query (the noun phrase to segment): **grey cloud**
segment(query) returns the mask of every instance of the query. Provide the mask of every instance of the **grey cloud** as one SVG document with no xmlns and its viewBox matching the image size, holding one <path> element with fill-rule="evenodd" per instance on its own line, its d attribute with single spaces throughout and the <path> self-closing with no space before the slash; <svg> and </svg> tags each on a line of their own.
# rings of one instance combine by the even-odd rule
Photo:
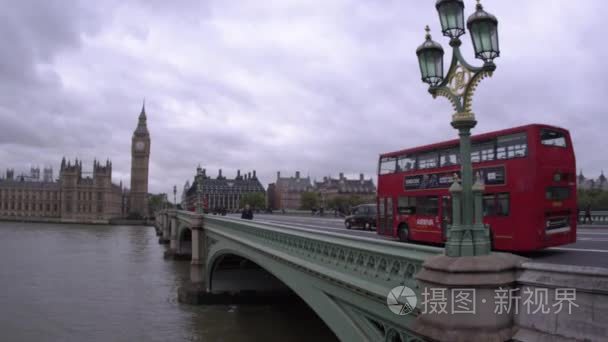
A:
<svg viewBox="0 0 608 342">
<path fill-rule="evenodd" d="M 423 26 L 430 23 L 434 37 L 448 51 L 448 41 L 441 36 L 433 3 L 391 0 L 379 2 L 346 0 L 325 2 L 151 1 L 121 2 L 112 0 L 96 2 L 27 1 L 11 2 L 0 15 L 0 38 L 11 47 L 0 52 L 0 167 L 26 168 L 29 164 L 58 163 L 63 155 L 86 160 L 112 158 L 116 180 L 128 184 L 130 168 L 130 140 L 144 96 L 147 100 L 148 122 L 152 136 L 150 191 L 171 192 L 174 183 L 180 190 L 186 180 L 192 178 L 199 162 L 214 175 L 220 167 L 226 174 L 255 169 L 265 184 L 274 180 L 277 170 L 289 175 L 297 170 L 319 179 L 328 174 L 374 174 L 379 153 L 456 137 L 449 124 L 450 106 L 444 99 L 433 100 L 420 80 L 415 51 L 423 39 Z M 502 53 L 495 76 L 481 83 L 473 106 L 479 120 L 476 133 L 532 122 L 556 124 L 570 129 L 574 138 L 578 164 L 589 175 L 599 174 L 605 161 L 594 152 L 606 129 L 604 97 L 606 90 L 604 58 L 608 49 L 600 43 L 601 21 L 608 8 L 602 0 L 572 3 L 564 0 L 485 2 L 486 9 L 499 17 Z M 465 36 L 463 53 L 472 60 L 469 38 Z M 475 2 L 466 0 L 466 12 L 471 14 Z"/>
</svg>

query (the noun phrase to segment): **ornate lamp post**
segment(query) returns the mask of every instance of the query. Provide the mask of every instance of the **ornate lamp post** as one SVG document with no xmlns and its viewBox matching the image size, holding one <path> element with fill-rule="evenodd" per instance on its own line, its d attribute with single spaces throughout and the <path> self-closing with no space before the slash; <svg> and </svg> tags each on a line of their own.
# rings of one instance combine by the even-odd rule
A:
<svg viewBox="0 0 608 342">
<path fill-rule="evenodd" d="M 197 181 L 197 213 L 202 214 L 203 212 L 203 204 L 201 198 L 203 191 L 203 177 L 201 168 L 199 167 L 197 170 L 196 183 Z"/>
<path fill-rule="evenodd" d="M 462 185 L 456 180 L 450 189 L 453 200 L 453 221 L 448 233 L 448 240 L 446 244 L 446 256 L 472 256 L 489 254 L 491 249 L 489 231 L 482 221 L 481 197 L 484 189 L 482 181 L 478 176 L 474 185 L 472 176 L 470 131 L 477 123 L 472 109 L 472 98 L 477 86 L 482 79 L 493 74 L 496 68 L 493 60 L 500 55 L 497 30 L 498 22 L 495 16 L 485 12 L 479 0 L 477 0 L 476 10 L 468 19 L 466 24 L 471 36 L 475 52 L 475 57 L 484 61 L 482 67 L 474 67 L 465 61 L 460 51 L 461 41 L 459 37 L 465 34 L 464 19 L 464 0 L 437 0 L 436 5 L 442 28 L 443 35 L 450 38 L 450 45 L 453 50 L 451 65 L 445 78 L 443 70 L 443 49 L 440 44 L 432 40 L 429 27 L 426 27 L 426 40 L 416 51 L 419 62 L 422 80 L 430 85 L 429 90 L 433 97 L 442 96 L 448 98 L 454 109 L 451 125 L 459 131 L 460 143 L 460 157 Z"/>
<path fill-rule="evenodd" d="M 173 188 L 174 200 L 174 204 L 177 209 L 177 205 L 176 198 L 177 188 L 175 184 Z"/>
</svg>

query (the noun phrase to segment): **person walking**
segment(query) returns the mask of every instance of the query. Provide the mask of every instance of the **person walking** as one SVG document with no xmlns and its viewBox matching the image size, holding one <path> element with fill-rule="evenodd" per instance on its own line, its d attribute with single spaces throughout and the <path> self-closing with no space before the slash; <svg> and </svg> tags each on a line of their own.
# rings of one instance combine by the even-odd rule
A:
<svg viewBox="0 0 608 342">
<path fill-rule="evenodd" d="M 591 206 L 588 204 L 585 210 L 585 215 L 583 223 L 586 223 L 588 218 L 589 221 L 589 224 L 592 224 L 591 211 Z"/>
<path fill-rule="evenodd" d="M 253 211 L 250 207 L 247 203 L 242 213 L 241 218 L 243 219 L 247 219 L 252 220 L 253 218 Z"/>
</svg>

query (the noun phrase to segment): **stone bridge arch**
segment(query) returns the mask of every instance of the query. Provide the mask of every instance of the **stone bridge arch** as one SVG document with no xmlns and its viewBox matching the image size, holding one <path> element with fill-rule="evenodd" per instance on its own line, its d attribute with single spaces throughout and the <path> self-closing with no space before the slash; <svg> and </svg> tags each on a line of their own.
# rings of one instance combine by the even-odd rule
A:
<svg viewBox="0 0 608 342">
<path fill-rule="evenodd" d="M 315 276 L 296 266 L 282 262 L 268 254 L 257 252 L 229 240 L 217 240 L 207 237 L 207 256 L 204 283 L 207 287 L 207 292 L 212 294 L 216 292 L 214 288 L 214 278 L 218 261 L 228 255 L 233 255 L 255 263 L 283 284 L 305 302 L 341 341 L 376 341 L 399 342 L 421 342 L 422 340 L 396 327 L 392 327 L 383 320 L 381 312 L 388 309 L 385 304 L 381 304 L 365 296 L 360 296 Z M 402 318 L 406 320 L 413 320 L 414 316 Z M 357 306 L 350 304 L 358 302 Z M 251 289 L 244 287 L 246 291 Z"/>
<path fill-rule="evenodd" d="M 169 249 L 164 252 L 164 257 L 168 259 L 183 260 L 192 260 L 192 237 L 193 235 L 192 230 L 193 228 L 191 223 L 182 219 L 175 213 L 169 213 L 169 231 L 170 238 Z"/>
<path fill-rule="evenodd" d="M 189 260 L 191 259 L 192 251 L 192 228 L 185 224 L 180 223 L 178 228 L 177 241 L 176 254 L 183 256 Z"/>
<path fill-rule="evenodd" d="M 212 256 L 209 262 L 209 272 L 207 272 L 205 282 L 210 293 L 222 293 L 226 292 L 235 293 L 241 292 L 254 293 L 261 296 L 280 293 L 284 295 L 295 292 L 280 279 L 260 265 L 238 251 L 232 250 L 224 250 Z"/>
</svg>

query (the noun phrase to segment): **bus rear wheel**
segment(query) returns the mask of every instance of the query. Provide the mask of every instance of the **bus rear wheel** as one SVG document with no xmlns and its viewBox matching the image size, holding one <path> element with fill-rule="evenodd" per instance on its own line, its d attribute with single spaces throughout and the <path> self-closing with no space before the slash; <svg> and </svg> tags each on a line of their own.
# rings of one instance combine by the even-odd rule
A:
<svg viewBox="0 0 608 342">
<path fill-rule="evenodd" d="M 370 223 L 368 222 L 366 222 L 364 226 L 364 229 L 367 230 L 371 230 L 371 226 L 372 227 Z"/>
<path fill-rule="evenodd" d="M 399 240 L 403 242 L 407 242 L 409 239 L 409 230 L 407 226 L 408 225 L 400 225 L 398 229 L 398 234 Z"/>
</svg>

